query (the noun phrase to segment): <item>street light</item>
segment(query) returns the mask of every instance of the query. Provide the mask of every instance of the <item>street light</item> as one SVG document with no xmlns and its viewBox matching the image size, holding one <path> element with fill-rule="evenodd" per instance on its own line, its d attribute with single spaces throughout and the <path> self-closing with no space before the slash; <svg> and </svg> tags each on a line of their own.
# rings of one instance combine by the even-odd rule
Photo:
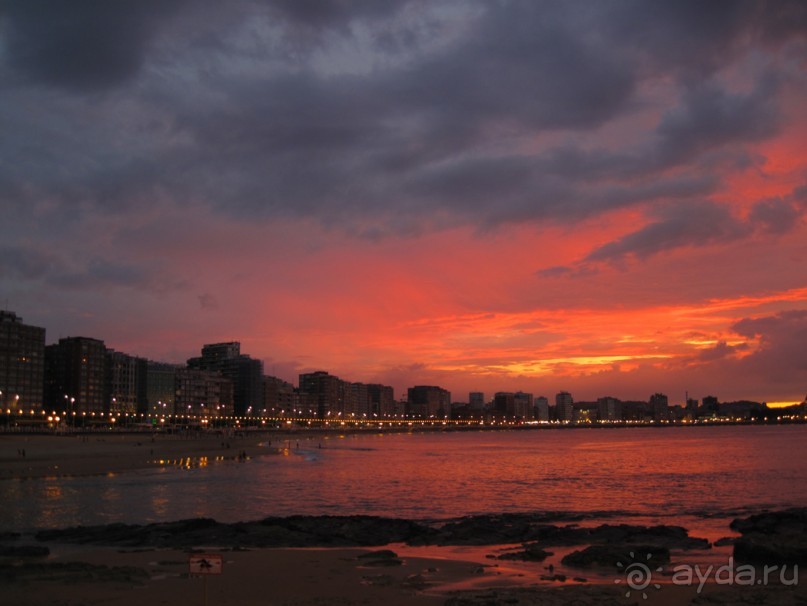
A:
<svg viewBox="0 0 807 606">
<path fill-rule="evenodd" d="M 73 411 L 75 399 L 74 397 L 70 397 L 66 394 L 65 393 L 64 397 L 68 405 L 68 409 L 70 413 L 68 417 L 68 425 L 70 421 L 70 418 L 74 416 L 74 412 Z M 72 420 L 75 421 L 75 419 Z"/>
</svg>

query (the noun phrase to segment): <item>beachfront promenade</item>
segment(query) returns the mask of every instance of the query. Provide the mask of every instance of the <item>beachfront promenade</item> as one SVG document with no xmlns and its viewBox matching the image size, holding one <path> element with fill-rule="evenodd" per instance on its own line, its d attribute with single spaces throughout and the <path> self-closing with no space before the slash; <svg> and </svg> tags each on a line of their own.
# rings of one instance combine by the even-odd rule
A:
<svg viewBox="0 0 807 606">
<path fill-rule="evenodd" d="M 526 420 L 497 416 L 486 416 L 482 418 L 422 418 L 406 415 L 370 418 L 339 414 L 322 418 L 311 416 L 234 416 L 181 415 L 140 413 L 71 413 L 63 411 L 30 410 L 7 410 L 0 414 L 0 432 L 66 433 L 123 431 L 128 432 L 173 432 L 185 430 L 206 430 L 337 429 L 351 428 L 360 429 L 404 429 L 408 428 L 437 429 L 451 429 L 470 428 L 474 429 L 581 428 L 609 428 L 647 426 L 709 426 L 719 424 L 774 424 L 807 422 L 807 414 L 782 414 L 772 410 L 768 416 L 759 419 L 725 416 L 705 417 L 694 419 L 686 418 L 678 420 L 631 419 L 613 420 L 583 419 L 572 421 L 550 421 Z"/>
</svg>

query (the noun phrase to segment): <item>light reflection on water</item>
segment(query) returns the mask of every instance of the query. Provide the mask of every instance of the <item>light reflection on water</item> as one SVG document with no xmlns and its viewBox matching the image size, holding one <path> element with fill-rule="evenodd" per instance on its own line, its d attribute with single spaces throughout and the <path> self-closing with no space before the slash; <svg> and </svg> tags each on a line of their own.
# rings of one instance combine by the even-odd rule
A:
<svg viewBox="0 0 807 606">
<path fill-rule="evenodd" d="M 652 519 L 695 512 L 730 513 L 735 509 L 807 505 L 807 426 L 766 427 L 652 428 L 390 434 L 331 435 L 289 440 L 282 456 L 263 456 L 246 461 L 183 461 L 175 466 L 103 476 L 0 481 L 0 502 L 13 505 L 2 518 L 2 531 L 118 522 L 139 523 L 203 516 L 226 522 L 257 519 L 271 515 L 310 514 L 366 514 L 414 518 L 446 518 L 478 513 L 532 511 L 609 512 L 636 515 Z"/>
</svg>

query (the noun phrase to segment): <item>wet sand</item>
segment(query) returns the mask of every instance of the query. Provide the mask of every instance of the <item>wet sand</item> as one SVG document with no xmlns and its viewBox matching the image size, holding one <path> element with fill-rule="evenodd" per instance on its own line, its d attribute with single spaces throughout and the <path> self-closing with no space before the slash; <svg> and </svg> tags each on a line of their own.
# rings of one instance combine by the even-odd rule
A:
<svg viewBox="0 0 807 606">
<path fill-rule="evenodd" d="M 234 459 L 244 452 L 249 457 L 275 454 L 286 446 L 288 437 L 280 433 L 260 432 L 237 435 L 204 433 L 194 434 L 135 434 L 107 432 L 103 433 L 52 435 L 20 434 L 0 434 L 0 480 L 11 478 L 33 478 L 59 476 L 100 475 L 167 465 L 198 466 L 224 459 Z"/>
<path fill-rule="evenodd" d="M 484 568 L 477 562 L 436 558 L 404 557 L 398 565 L 375 565 L 360 556 L 371 551 L 366 549 L 259 549 L 246 551 L 204 550 L 223 557 L 223 569 L 221 575 L 189 575 L 187 551 L 168 549 L 121 551 L 109 548 L 56 547 L 43 568 L 17 568 L 12 579 L 2 579 L 3 603 L 25 606 L 90 606 L 109 604 L 124 606 L 190 604 L 207 604 L 211 606 L 346 606 L 373 605 L 396 606 L 477 606 L 503 604 L 551 606 L 572 603 L 581 606 L 600 604 L 645 604 L 658 606 L 747 603 L 781 605 L 804 603 L 806 592 L 801 588 L 764 587 L 760 588 L 706 586 L 700 595 L 695 587 L 663 585 L 661 589 L 649 588 L 646 600 L 640 593 L 624 596 L 624 587 L 611 584 L 576 584 L 536 585 L 532 579 L 502 578 L 494 567 Z M 71 568 L 69 562 L 81 562 Z"/>
</svg>

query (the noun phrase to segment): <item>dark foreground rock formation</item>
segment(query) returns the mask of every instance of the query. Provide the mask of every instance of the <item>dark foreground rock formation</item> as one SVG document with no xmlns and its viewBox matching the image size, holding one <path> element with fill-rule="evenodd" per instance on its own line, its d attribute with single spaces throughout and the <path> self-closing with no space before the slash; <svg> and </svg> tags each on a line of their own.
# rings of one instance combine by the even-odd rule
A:
<svg viewBox="0 0 807 606">
<path fill-rule="evenodd" d="M 795 508 L 776 512 L 763 513 L 740 519 L 735 519 L 731 524 L 731 528 L 743 535 L 734 541 L 734 557 L 739 562 L 763 565 L 807 565 L 807 508 Z"/>
<path fill-rule="evenodd" d="M 596 544 L 589 546 L 582 550 L 575 551 L 562 558 L 561 562 L 567 566 L 579 568 L 588 568 L 594 566 L 621 568 L 627 568 L 633 561 L 638 561 L 652 569 L 670 561 L 670 550 L 666 547 L 655 545 L 609 544 Z"/>
<path fill-rule="evenodd" d="M 671 549 L 707 548 L 708 541 L 690 537 L 685 529 L 676 526 L 602 525 L 592 528 L 582 528 L 575 525 L 558 526 L 547 523 L 543 517 L 520 514 L 506 514 L 499 516 L 473 516 L 449 522 L 429 523 L 400 519 L 369 516 L 309 516 L 271 517 L 259 521 L 224 524 L 205 518 L 144 525 L 116 524 L 41 531 L 35 535 L 39 541 L 119 546 L 132 548 L 153 547 L 187 548 L 201 545 L 231 547 L 334 547 L 381 546 L 393 543 L 406 543 L 412 545 L 487 545 L 523 543 L 527 551 L 538 557 L 543 547 L 599 544 L 640 545 L 661 546 Z"/>
</svg>

